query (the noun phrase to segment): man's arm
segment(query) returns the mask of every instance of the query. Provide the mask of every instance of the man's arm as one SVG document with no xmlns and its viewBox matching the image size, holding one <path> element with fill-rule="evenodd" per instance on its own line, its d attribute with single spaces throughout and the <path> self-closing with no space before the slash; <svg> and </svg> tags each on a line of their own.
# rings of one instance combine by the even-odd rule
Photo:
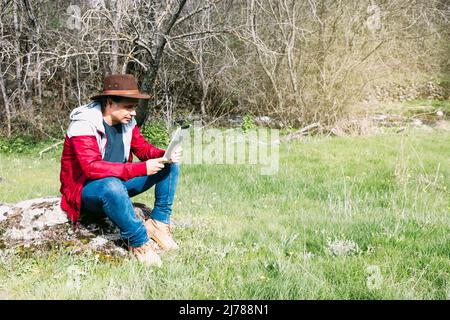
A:
<svg viewBox="0 0 450 320">
<path fill-rule="evenodd" d="M 159 158 L 163 156 L 165 152 L 165 150 L 157 148 L 151 144 L 144 138 L 139 129 L 137 124 L 132 131 L 131 148 L 132 153 L 136 155 L 141 161 L 145 161 L 149 159 Z"/>
<path fill-rule="evenodd" d="M 70 141 L 74 153 L 86 177 L 90 180 L 108 177 L 116 177 L 124 180 L 128 180 L 134 177 L 147 175 L 147 167 L 146 162 L 129 163 L 131 162 L 123 163 L 116 163 L 104 161 L 102 159 L 95 136 L 89 135 L 84 135 L 80 136 L 73 136 Z"/>
</svg>

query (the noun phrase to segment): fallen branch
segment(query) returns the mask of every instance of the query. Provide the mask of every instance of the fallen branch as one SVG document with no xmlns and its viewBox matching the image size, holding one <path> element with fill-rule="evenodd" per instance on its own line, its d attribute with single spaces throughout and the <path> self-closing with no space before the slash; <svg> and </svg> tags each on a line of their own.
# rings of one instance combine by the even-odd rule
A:
<svg viewBox="0 0 450 320">
<path fill-rule="evenodd" d="M 289 141 L 300 138 L 300 137 L 305 135 L 310 130 L 320 126 L 320 124 L 318 121 L 317 123 L 313 123 L 299 130 L 289 134 L 279 140 L 277 140 L 272 143 L 277 144 L 278 144 L 282 141 Z"/>
<path fill-rule="evenodd" d="M 63 139 L 62 141 L 60 141 L 44 149 L 39 152 L 39 157 L 42 158 L 42 155 L 46 152 L 52 149 L 57 147 L 59 145 L 65 142 L 64 141 Z"/>
</svg>

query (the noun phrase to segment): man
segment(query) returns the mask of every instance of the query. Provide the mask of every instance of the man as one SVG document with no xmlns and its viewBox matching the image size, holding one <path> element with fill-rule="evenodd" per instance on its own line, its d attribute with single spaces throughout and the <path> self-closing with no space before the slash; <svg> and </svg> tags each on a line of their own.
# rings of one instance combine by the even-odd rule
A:
<svg viewBox="0 0 450 320">
<path fill-rule="evenodd" d="M 161 259 L 151 246 L 149 238 L 155 240 L 163 250 L 177 249 L 178 245 L 174 240 L 169 226 L 173 200 L 176 189 L 179 172 L 179 162 L 181 158 L 181 149 L 177 151 L 167 163 L 162 157 L 165 151 L 155 147 L 146 141 L 139 129 L 134 118 L 139 99 L 149 99 L 150 96 L 139 92 L 137 82 L 133 75 L 122 75 L 118 74 L 105 77 L 103 92 L 91 98 L 92 102 L 73 110 L 70 116 L 71 121 L 65 139 L 61 162 L 61 171 L 60 175 L 62 199 L 61 206 L 67 213 L 69 218 L 75 223 L 79 222 L 80 212 L 88 214 L 105 214 L 120 230 L 122 238 L 128 243 L 130 249 L 140 261 L 148 265 L 162 266 Z M 147 190 L 155 184 L 155 203 L 151 214 L 144 223 L 136 217 L 130 198 Z M 133 153 L 141 162 L 132 162 Z"/>
</svg>

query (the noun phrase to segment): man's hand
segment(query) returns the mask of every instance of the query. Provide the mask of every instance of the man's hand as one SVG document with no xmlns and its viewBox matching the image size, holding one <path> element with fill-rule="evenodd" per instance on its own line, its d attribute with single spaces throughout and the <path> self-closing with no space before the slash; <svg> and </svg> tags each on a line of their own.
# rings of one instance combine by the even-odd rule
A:
<svg viewBox="0 0 450 320">
<path fill-rule="evenodd" d="M 171 159 L 170 157 L 169 163 L 179 163 L 181 161 L 182 155 L 182 147 L 178 147 L 173 153 Z"/>
<path fill-rule="evenodd" d="M 163 158 L 158 158 L 154 159 L 150 159 L 146 161 L 147 173 L 147 175 L 152 175 L 164 168 L 164 163 L 165 159 Z"/>
</svg>

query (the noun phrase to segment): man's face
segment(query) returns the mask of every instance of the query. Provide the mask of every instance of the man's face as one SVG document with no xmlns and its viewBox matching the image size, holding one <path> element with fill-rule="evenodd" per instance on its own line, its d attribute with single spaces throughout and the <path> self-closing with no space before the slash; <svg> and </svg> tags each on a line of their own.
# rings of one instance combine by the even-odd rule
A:
<svg viewBox="0 0 450 320">
<path fill-rule="evenodd" d="M 107 112 L 110 116 L 113 124 L 120 124 L 118 123 L 126 124 L 131 121 L 132 117 L 136 116 L 136 109 L 138 105 L 139 99 L 131 99 L 125 98 L 117 103 L 108 98 L 107 107 Z"/>
</svg>

